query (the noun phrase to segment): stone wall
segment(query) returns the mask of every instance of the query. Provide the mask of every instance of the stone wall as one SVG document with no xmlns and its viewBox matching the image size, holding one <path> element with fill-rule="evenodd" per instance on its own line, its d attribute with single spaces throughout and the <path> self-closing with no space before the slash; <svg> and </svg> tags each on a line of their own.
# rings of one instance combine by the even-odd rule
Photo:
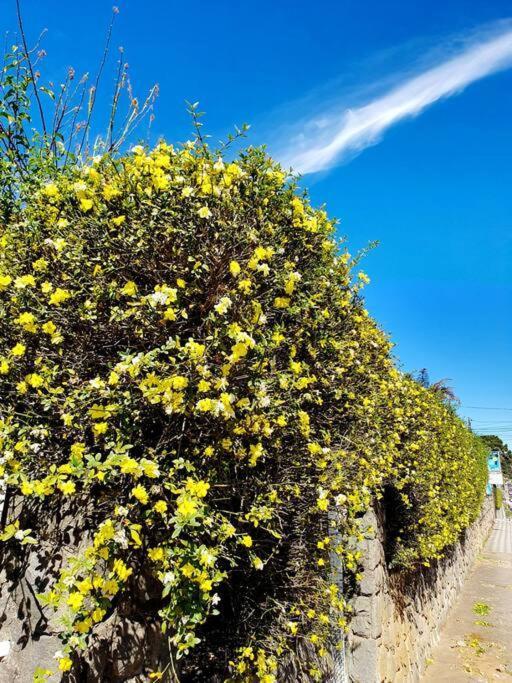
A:
<svg viewBox="0 0 512 683">
<path fill-rule="evenodd" d="M 29 518 L 23 527 L 37 528 L 37 536 L 41 539 L 39 545 L 11 546 L 2 545 L 0 549 L 0 683 L 30 683 L 37 667 L 54 671 L 47 683 L 148 683 L 150 671 L 166 668 L 169 660 L 168 644 L 154 616 L 161 589 L 152 579 L 141 574 L 133 578 L 132 600 L 118 602 L 116 608 L 106 621 L 97 626 L 95 644 L 84 654 L 72 672 L 62 675 L 58 672 L 54 654 L 61 649 L 59 614 L 54 616 L 52 610 L 42 606 L 38 594 L 46 591 L 50 581 L 55 581 L 69 554 L 76 553 L 88 545 L 90 538 L 89 530 L 82 528 L 81 521 L 90 518 L 93 512 L 77 506 L 71 501 L 68 510 L 56 504 L 52 510 L 51 501 L 46 500 L 40 505 L 34 500 L 35 510 L 26 510 L 30 506 L 25 502 L 25 512 Z M 11 502 L 13 519 L 20 513 L 20 500 Z"/>
<path fill-rule="evenodd" d="M 350 683 L 413 683 L 418 681 L 433 646 L 437 642 L 440 627 L 493 524 L 494 506 L 491 498 L 487 497 L 481 517 L 464 535 L 444 560 L 428 569 L 409 575 L 388 572 L 385 560 L 385 513 L 378 509 L 368 512 L 363 523 L 376 529 L 375 537 L 363 543 L 364 571 L 358 594 L 353 601 L 355 613 L 346 645 L 346 668 Z M 39 523 L 45 527 L 40 546 L 25 546 L 8 553 L 4 546 L 0 559 L 0 644 L 7 648 L 3 657 L 0 649 L 0 683 L 29 683 L 36 666 L 55 670 L 54 652 L 60 648 L 58 625 L 40 605 L 37 594 L 46 590 L 49 577 L 56 578 L 66 553 L 60 549 L 76 550 L 85 541 L 87 533 L 77 528 L 77 510 L 54 513 L 48 509 Z M 156 590 L 140 575 L 134 604 L 121 604 L 101 628 L 97 644 L 82 660 L 76 674 L 63 677 L 70 683 L 143 683 L 148 680 L 150 669 L 164 668 L 168 661 L 168 654 L 158 628 L 152 617 Z M 297 681 L 306 680 L 292 662 L 280 680 Z M 340 683 L 345 680 L 342 663 L 338 667 L 336 662 L 328 662 L 333 670 L 332 682 Z M 310 652 L 297 653 L 300 660 L 309 660 Z M 49 681 L 62 680 L 56 674 Z"/>
<path fill-rule="evenodd" d="M 368 512 L 363 522 L 376 530 L 375 537 L 363 543 L 364 563 L 363 578 L 356 596 L 353 601 L 354 615 L 346 646 L 346 665 L 348 680 L 352 683 L 414 683 L 419 680 L 433 646 L 438 642 L 440 629 L 465 580 L 466 575 L 492 528 L 495 513 L 492 498 L 486 497 L 480 518 L 466 531 L 461 539 L 442 560 L 429 567 L 415 573 L 389 572 L 385 560 L 385 521 L 383 509 L 377 508 Z"/>
</svg>

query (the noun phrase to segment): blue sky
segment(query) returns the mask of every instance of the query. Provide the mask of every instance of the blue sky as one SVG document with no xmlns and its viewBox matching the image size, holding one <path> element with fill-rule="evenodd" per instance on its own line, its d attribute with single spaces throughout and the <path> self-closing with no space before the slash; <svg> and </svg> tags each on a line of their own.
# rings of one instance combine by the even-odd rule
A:
<svg viewBox="0 0 512 683">
<path fill-rule="evenodd" d="M 432 379 L 449 378 L 463 404 L 461 414 L 472 418 L 475 429 L 499 434 L 512 445 L 512 163 L 512 67 L 476 80 L 462 92 L 433 104 L 414 117 L 395 123 L 365 149 L 304 178 L 315 204 L 325 203 L 330 214 L 340 218 L 340 233 L 347 235 L 352 253 L 374 239 L 381 243 L 364 261 L 372 282 L 366 291 L 369 310 L 397 344 L 396 351 L 404 370 L 427 368 Z M 199 100 L 207 115 L 207 129 L 216 137 L 224 136 L 234 124 L 251 123 L 250 142 L 267 142 L 277 155 L 294 149 L 298 123 L 325 116 L 328 123 L 369 102 L 466 49 L 465 41 L 507 29 L 511 3 L 498 0 L 391 1 L 261 0 L 257 3 L 222 0 L 191 3 L 154 0 L 147 2 L 120 2 L 113 43 L 124 47 L 135 89 L 142 96 L 155 81 L 161 85 L 153 131 L 173 141 L 187 139 L 190 129 L 183 102 Z M 59 82 L 69 64 L 79 72 L 93 71 L 99 60 L 112 3 L 98 0 L 66 4 L 57 0 L 23 0 L 27 32 L 31 41 L 45 27 L 46 72 Z M 15 30 L 14 0 L 0 0 L 0 30 Z M 311 129 L 304 128 L 305 144 Z"/>
</svg>

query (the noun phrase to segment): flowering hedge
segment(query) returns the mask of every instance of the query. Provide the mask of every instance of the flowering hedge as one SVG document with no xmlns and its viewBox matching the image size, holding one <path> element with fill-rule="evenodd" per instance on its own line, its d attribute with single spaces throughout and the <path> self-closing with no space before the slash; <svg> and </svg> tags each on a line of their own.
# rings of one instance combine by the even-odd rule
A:
<svg viewBox="0 0 512 683">
<path fill-rule="evenodd" d="M 88 547 L 73 556 L 42 599 L 63 612 L 61 671 L 70 671 L 98 627 L 131 592 L 136 577 L 145 572 L 157 578 L 160 588 L 159 619 L 177 657 L 187 655 L 197 680 L 210 680 L 214 673 L 236 680 L 276 681 L 279 655 L 306 639 L 322 658 L 332 645 L 333 626 L 343 630 L 348 615 L 345 600 L 330 578 L 330 553 L 337 553 L 356 577 L 359 556 L 353 542 L 363 533 L 357 519 L 386 485 L 395 488 L 403 509 L 393 562 L 413 566 L 439 557 L 478 513 L 484 491 L 485 467 L 480 447 L 456 415 L 432 393 L 395 369 L 390 343 L 365 311 L 360 292 L 368 277 L 352 273 L 352 259 L 334 240 L 334 224 L 323 210 L 315 210 L 289 177 L 261 150 L 249 149 L 230 162 L 198 140 L 177 148 L 161 143 L 152 152 L 139 146 L 120 159 L 108 155 L 49 174 L 0 227 L 0 432 L 1 478 L 13 493 L 33 502 L 72 501 L 89 520 Z M 225 658 L 214 650 L 208 636 L 209 623 L 234 619 L 228 605 L 236 598 L 237 628 Z M 10 520 L 1 537 L 9 544 L 37 542 L 37 530 L 25 528 L 23 514 Z M 209 653 L 210 669 L 200 677 L 193 658 L 196 651 Z M 309 679 L 321 676 L 319 668 L 311 664 Z M 94 500 L 94 516 L 82 503 Z"/>
</svg>

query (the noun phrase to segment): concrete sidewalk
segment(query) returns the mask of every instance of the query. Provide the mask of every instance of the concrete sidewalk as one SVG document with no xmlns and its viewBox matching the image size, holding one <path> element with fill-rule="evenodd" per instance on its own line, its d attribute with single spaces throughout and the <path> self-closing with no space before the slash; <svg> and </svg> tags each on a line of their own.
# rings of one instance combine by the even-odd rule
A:
<svg viewBox="0 0 512 683">
<path fill-rule="evenodd" d="M 504 514 L 500 514 L 485 548 L 465 582 L 463 590 L 453 608 L 441 633 L 440 643 L 434 650 L 421 683 L 489 683 L 495 681 L 512 681 L 512 519 L 506 519 Z"/>
</svg>

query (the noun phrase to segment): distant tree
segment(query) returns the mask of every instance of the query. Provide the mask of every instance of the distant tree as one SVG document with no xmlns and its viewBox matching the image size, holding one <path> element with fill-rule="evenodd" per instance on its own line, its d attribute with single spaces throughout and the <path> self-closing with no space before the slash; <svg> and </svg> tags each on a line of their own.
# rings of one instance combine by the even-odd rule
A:
<svg viewBox="0 0 512 683">
<path fill-rule="evenodd" d="M 453 388 L 447 384 L 448 379 L 442 379 L 430 385 L 430 390 L 437 394 L 440 399 L 446 404 L 452 406 L 460 404 L 460 400 L 455 393 Z"/>
<path fill-rule="evenodd" d="M 512 452 L 506 443 L 504 443 L 501 438 L 496 435 L 484 435 L 479 437 L 485 445 L 491 450 L 499 450 L 501 454 L 502 466 L 503 472 L 506 477 L 512 479 Z"/>
<path fill-rule="evenodd" d="M 446 383 L 450 380 L 442 379 L 432 383 L 430 380 L 429 374 L 427 368 L 423 368 L 416 373 L 416 375 L 409 375 L 421 386 L 435 394 L 437 398 L 453 411 L 460 405 L 460 401 L 451 386 Z"/>
<path fill-rule="evenodd" d="M 426 368 L 422 368 L 418 373 L 416 379 L 419 384 L 425 388 L 429 388 L 430 384 L 430 380 L 428 372 Z"/>
</svg>

